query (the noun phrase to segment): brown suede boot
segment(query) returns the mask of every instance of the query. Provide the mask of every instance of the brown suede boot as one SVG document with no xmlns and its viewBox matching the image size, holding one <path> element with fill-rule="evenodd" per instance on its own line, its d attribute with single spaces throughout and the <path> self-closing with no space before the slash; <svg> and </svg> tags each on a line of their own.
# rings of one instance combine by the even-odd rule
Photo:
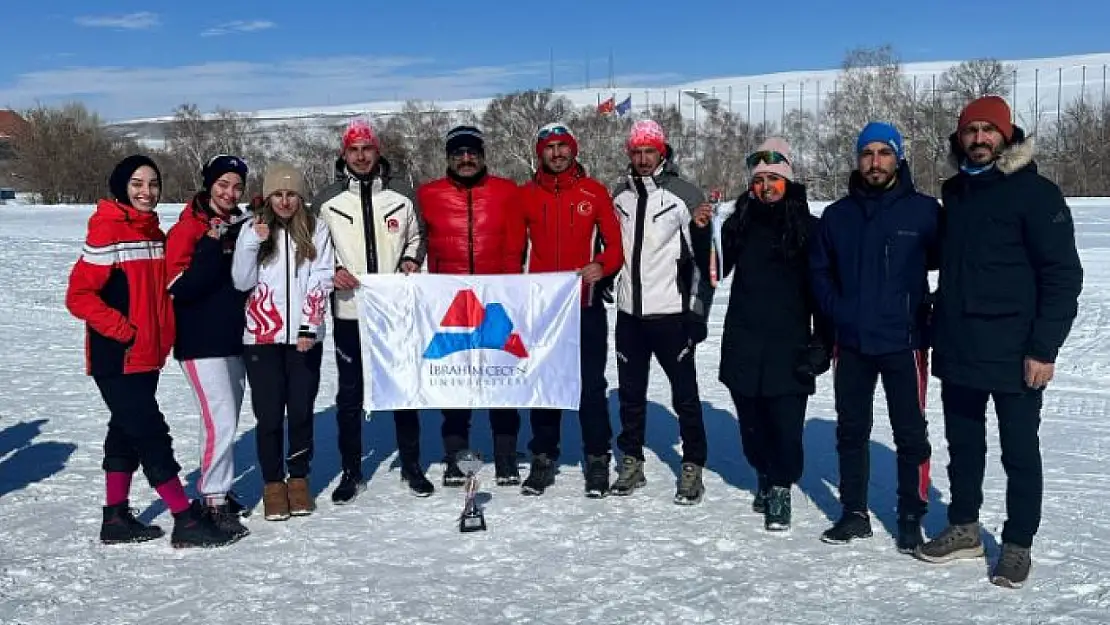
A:
<svg viewBox="0 0 1110 625">
<path fill-rule="evenodd" d="M 288 481 L 288 490 L 289 512 L 295 516 L 305 516 L 313 513 L 315 506 L 311 494 L 307 478 L 290 478 Z"/>
<path fill-rule="evenodd" d="M 265 484 L 263 496 L 264 514 L 265 519 L 271 521 L 282 521 L 287 520 L 290 516 L 290 505 L 287 486 L 285 482 L 272 482 Z"/>
</svg>

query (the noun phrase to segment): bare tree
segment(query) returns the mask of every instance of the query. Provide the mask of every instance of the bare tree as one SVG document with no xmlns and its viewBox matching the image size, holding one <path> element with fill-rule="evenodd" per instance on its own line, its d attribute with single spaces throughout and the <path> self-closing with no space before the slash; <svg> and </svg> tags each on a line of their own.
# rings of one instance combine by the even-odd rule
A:
<svg viewBox="0 0 1110 625">
<path fill-rule="evenodd" d="M 491 101 L 481 117 L 481 124 L 486 137 L 488 160 L 492 169 L 516 180 L 526 180 L 536 169 L 535 143 L 534 138 L 540 127 L 551 122 L 567 121 L 573 111 L 573 107 L 567 99 L 555 96 L 550 90 L 532 90 L 499 96 Z"/>
<path fill-rule="evenodd" d="M 202 183 L 201 172 L 205 164 L 214 156 L 220 154 L 230 154 L 238 156 L 247 162 L 250 169 L 247 191 L 259 189 L 267 158 L 270 149 L 269 138 L 260 128 L 254 119 L 227 109 L 218 109 L 210 115 L 203 114 L 195 104 L 183 104 L 176 109 L 166 134 L 166 150 L 172 158 L 182 160 L 192 172 L 192 189 L 199 189 Z"/>
<path fill-rule="evenodd" d="M 985 95 L 999 95 L 1005 97 L 1010 94 L 1011 77 L 1015 69 L 1013 65 L 1009 65 L 992 58 L 983 58 L 962 62 L 946 70 L 940 77 L 938 88 L 945 97 L 945 104 L 958 109 L 968 102 Z"/>
<path fill-rule="evenodd" d="M 443 175 L 445 168 L 445 135 L 455 121 L 450 114 L 437 108 L 433 105 L 417 101 L 408 101 L 399 114 L 391 116 L 386 123 L 384 133 L 391 145 L 388 156 L 393 164 L 407 173 L 411 183 L 415 186 Z"/>
<path fill-rule="evenodd" d="M 608 114 L 599 114 L 595 105 L 582 108 L 570 116 L 568 123 L 575 133 L 579 144 L 579 161 L 584 167 L 589 175 L 609 185 L 613 185 L 628 168 L 628 158 L 625 147 L 632 122 L 632 118 Z"/>
<path fill-rule="evenodd" d="M 135 142 L 108 132 L 99 117 L 86 109 L 83 104 L 73 103 L 56 108 L 39 106 L 23 113 L 29 125 L 13 137 L 12 147 L 16 156 L 12 172 L 40 195 L 44 203 L 90 203 L 108 194 L 107 180 L 114 165 L 125 156 L 140 151 Z"/>
</svg>

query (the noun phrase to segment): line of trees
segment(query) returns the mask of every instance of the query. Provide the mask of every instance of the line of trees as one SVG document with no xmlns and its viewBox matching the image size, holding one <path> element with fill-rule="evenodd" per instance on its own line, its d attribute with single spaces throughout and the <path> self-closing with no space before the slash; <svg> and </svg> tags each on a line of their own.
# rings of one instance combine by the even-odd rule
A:
<svg viewBox="0 0 1110 625">
<path fill-rule="evenodd" d="M 443 136 L 451 126 L 461 123 L 478 124 L 486 135 L 490 169 L 519 181 L 527 179 L 535 169 L 534 130 L 551 121 L 563 120 L 576 132 L 581 148 L 580 159 L 589 173 L 607 182 L 616 181 L 628 165 L 623 146 L 634 118 L 649 116 L 665 127 L 682 171 L 705 188 L 719 188 L 731 197 L 748 183 L 742 159 L 770 134 L 784 135 L 795 149 L 795 169 L 814 199 L 832 199 L 842 194 L 854 161 L 855 135 L 870 119 L 894 122 L 905 135 L 908 159 L 919 188 L 933 194 L 953 171 L 948 161 L 949 140 L 961 107 L 973 98 L 987 94 L 1008 95 L 1012 68 L 992 59 L 969 60 L 946 71 L 931 90 L 913 90 L 892 47 L 854 50 L 844 60 L 837 90 L 823 101 L 819 111 L 792 109 L 779 123 L 755 124 L 730 111 L 715 109 L 700 116 L 696 125 L 672 105 L 625 116 L 599 114 L 595 107 L 578 108 L 550 91 L 525 91 L 499 96 L 482 112 L 447 113 L 423 102 L 411 101 L 399 112 L 376 120 L 384 155 L 415 185 L 444 174 Z M 79 103 L 57 107 L 39 106 L 24 113 L 31 129 L 13 139 L 11 169 L 27 190 L 38 193 L 44 203 L 90 203 L 107 193 L 105 178 L 112 165 L 129 152 L 144 151 L 161 164 L 164 178 L 164 201 L 185 201 L 200 185 L 200 169 L 210 156 L 222 152 L 240 154 L 253 168 L 247 192 L 258 190 L 266 161 L 280 157 L 304 167 L 313 192 L 331 179 L 342 126 L 313 125 L 302 122 L 265 126 L 248 116 L 222 109 L 206 115 L 191 103 L 176 108 L 161 149 L 143 149 L 132 139 L 124 137 Z M 1059 124 L 1039 125 L 1036 120 L 1025 130 L 1038 138 L 1038 162 L 1041 172 L 1058 182 L 1068 195 L 1110 195 L 1110 136 L 1110 103 L 1077 99 L 1066 106 Z M 1017 122 L 1034 117 L 1016 109 Z"/>
</svg>

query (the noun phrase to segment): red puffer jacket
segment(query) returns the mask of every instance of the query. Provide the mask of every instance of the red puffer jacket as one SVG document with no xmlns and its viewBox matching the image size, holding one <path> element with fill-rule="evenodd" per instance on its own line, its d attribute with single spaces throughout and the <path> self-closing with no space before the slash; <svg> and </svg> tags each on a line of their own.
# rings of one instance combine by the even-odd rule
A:
<svg viewBox="0 0 1110 625">
<path fill-rule="evenodd" d="M 512 215 L 520 210 L 517 198 L 518 189 L 515 183 L 508 179 L 487 175 L 469 189 L 458 181 L 446 177 L 428 183 L 417 189 L 417 200 L 426 223 L 427 249 L 426 267 L 430 273 L 455 274 L 490 274 L 521 273 L 523 261 L 523 245 L 511 245 L 507 239 L 509 222 Z M 516 256 L 509 254 L 509 250 L 516 250 Z"/>
<path fill-rule="evenodd" d="M 66 308 L 76 317 L 86 322 L 86 366 L 88 375 L 116 375 L 147 372 L 161 369 L 173 345 L 175 329 L 172 305 L 167 288 L 165 254 L 165 238 L 155 212 L 142 212 L 117 202 L 102 200 L 90 220 L 84 248 L 70 275 L 66 297 Z"/>
<path fill-rule="evenodd" d="M 601 182 L 586 176 L 584 169 L 579 165 L 557 175 L 540 171 L 520 191 L 521 210 L 514 224 L 510 243 L 523 245 L 525 230 L 530 247 L 528 272 L 532 273 L 565 271 L 576 271 L 593 262 L 599 263 L 606 278 L 616 274 L 623 265 L 623 252 L 620 226 L 609 192 Z M 596 289 L 583 284 L 583 306 L 595 305 Z M 520 254 L 515 248 L 511 253 Z"/>
</svg>

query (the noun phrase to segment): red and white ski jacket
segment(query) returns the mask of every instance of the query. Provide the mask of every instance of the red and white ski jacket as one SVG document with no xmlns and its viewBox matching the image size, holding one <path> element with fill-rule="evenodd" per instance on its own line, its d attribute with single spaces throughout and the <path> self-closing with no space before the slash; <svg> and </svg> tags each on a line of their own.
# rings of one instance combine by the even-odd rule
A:
<svg viewBox="0 0 1110 625">
<path fill-rule="evenodd" d="M 84 248 L 70 275 L 65 304 L 72 315 L 86 322 L 86 371 L 90 376 L 107 376 L 161 370 L 173 344 L 175 331 L 172 304 L 166 287 L 165 236 L 160 228 L 157 214 L 138 210 L 111 200 L 101 200 L 89 221 Z"/>
<path fill-rule="evenodd" d="M 242 226 L 233 256 L 232 276 L 236 289 L 249 292 L 246 308 L 246 326 L 243 337 L 244 345 L 295 344 L 300 337 L 312 338 L 318 343 L 323 340 L 325 332 L 324 320 L 330 294 L 333 290 L 335 255 L 328 229 L 322 218 L 317 218 L 313 238 L 316 249 L 316 259 L 306 260 L 296 267 L 296 247 L 293 239 L 286 229 L 276 224 L 271 227 L 270 235 L 275 241 L 275 253 L 263 266 L 258 263 L 258 254 L 262 241 L 253 228 L 255 218 Z"/>
</svg>

